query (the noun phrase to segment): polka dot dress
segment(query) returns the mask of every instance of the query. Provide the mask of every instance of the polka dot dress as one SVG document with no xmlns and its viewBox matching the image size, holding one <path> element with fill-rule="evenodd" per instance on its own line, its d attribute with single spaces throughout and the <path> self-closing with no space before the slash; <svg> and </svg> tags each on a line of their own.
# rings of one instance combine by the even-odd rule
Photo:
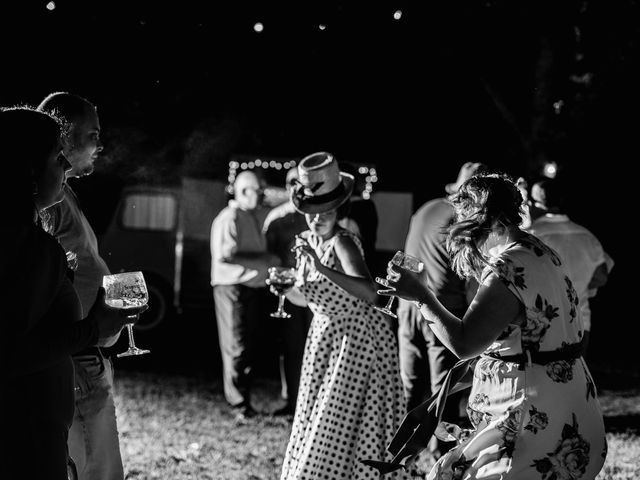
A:
<svg viewBox="0 0 640 480">
<path fill-rule="evenodd" d="M 381 479 L 378 471 L 362 464 L 358 460 L 370 459 L 391 461 L 392 455 L 385 450 L 394 434 L 404 413 L 404 404 L 395 337 L 384 316 L 367 303 L 350 295 L 315 270 L 311 270 L 301 288 L 314 315 L 306 343 L 295 416 L 282 470 L 281 480 L 359 479 Z M 313 235 L 308 239 L 324 265 L 341 270 L 334 250 L 335 236 L 320 247 Z M 409 478 L 402 471 L 383 477 L 387 479 L 402 479 Z M 359 239 L 349 232 L 341 231 L 338 235 L 350 235 L 361 249 Z"/>
</svg>

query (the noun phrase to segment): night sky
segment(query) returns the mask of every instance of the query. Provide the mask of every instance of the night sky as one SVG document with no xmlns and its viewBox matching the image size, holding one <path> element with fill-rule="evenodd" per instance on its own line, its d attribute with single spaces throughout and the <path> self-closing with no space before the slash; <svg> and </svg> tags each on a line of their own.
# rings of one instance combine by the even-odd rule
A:
<svg viewBox="0 0 640 480">
<path fill-rule="evenodd" d="M 403 169 L 387 168 L 388 164 L 408 166 L 420 163 L 435 171 L 425 185 L 427 195 L 438 194 L 469 156 L 494 158 L 495 167 L 520 175 L 527 171 L 517 135 L 487 95 L 485 81 L 507 101 L 512 113 L 525 124 L 530 107 L 537 30 L 535 14 L 471 3 L 448 9 L 442 6 L 416 8 L 408 2 L 268 2 L 136 2 L 59 0 L 51 11 L 42 0 L 2 16 L 5 57 L 2 104 L 26 101 L 36 103 L 51 90 L 70 90 L 88 97 L 99 107 L 106 140 L 115 127 L 132 127 L 153 142 L 182 142 L 202 123 L 235 127 L 228 151 L 296 157 L 321 149 L 332 151 L 345 160 L 379 164 L 382 188 L 403 190 L 407 180 Z M 570 32 L 572 25 L 565 12 L 554 12 L 553 28 Z M 265 25 L 261 34 L 254 31 L 256 21 Z M 162 150 L 166 145 L 147 145 L 147 150 Z"/>
<path fill-rule="evenodd" d="M 0 105 L 36 104 L 51 91 L 66 90 L 85 96 L 97 105 L 102 122 L 105 158 L 91 181 L 96 188 L 109 177 L 128 182 L 171 179 L 183 168 L 203 177 L 225 179 L 230 154 L 251 154 L 294 159 L 318 150 L 332 151 L 340 159 L 377 165 L 380 190 L 413 191 L 416 205 L 443 192 L 443 185 L 454 180 L 461 164 L 469 160 L 485 162 L 512 175 L 534 175 L 546 158 L 557 161 L 565 175 L 571 175 L 574 198 L 572 216 L 596 233 L 617 262 L 612 281 L 601 294 L 611 304 L 626 296 L 624 282 L 625 256 L 619 227 L 611 224 L 631 204 L 626 170 L 637 160 L 640 6 L 636 1 L 602 2 L 507 1 L 413 2 L 403 1 L 353 2 L 327 0 L 288 2 L 175 2 L 58 0 L 50 11 L 46 1 L 27 0 L 0 7 L 0 43 L 2 47 Z M 263 32 L 254 31 L 255 22 L 263 23 Z"/>
</svg>

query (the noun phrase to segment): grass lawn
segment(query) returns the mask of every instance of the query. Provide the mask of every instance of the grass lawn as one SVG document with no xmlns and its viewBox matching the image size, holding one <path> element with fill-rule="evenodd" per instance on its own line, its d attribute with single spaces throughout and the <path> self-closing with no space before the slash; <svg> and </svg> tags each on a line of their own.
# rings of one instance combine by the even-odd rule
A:
<svg viewBox="0 0 640 480">
<path fill-rule="evenodd" d="M 226 408 L 219 380 L 199 376 L 171 375 L 143 372 L 117 371 L 116 386 L 116 400 L 123 458 L 127 479 L 156 479 L 179 480 L 186 479 L 265 480 L 278 479 L 291 424 L 286 419 L 264 416 L 245 424 L 237 424 Z M 600 387 L 600 398 L 606 422 L 609 453 L 598 480 L 622 480 L 640 478 L 640 388 L 636 382 L 636 387 L 609 389 Z M 282 405 L 279 395 L 279 385 L 275 380 L 263 379 L 257 382 L 254 395 L 256 408 L 269 413 Z"/>
</svg>

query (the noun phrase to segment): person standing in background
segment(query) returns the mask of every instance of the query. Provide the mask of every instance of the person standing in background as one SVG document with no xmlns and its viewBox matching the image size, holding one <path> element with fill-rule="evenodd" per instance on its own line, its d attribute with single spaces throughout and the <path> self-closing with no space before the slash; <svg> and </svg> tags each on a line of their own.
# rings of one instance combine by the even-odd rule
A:
<svg viewBox="0 0 640 480">
<path fill-rule="evenodd" d="M 99 347 L 90 347 L 74 354 L 76 406 L 73 423 L 69 433 L 69 452 L 76 464 L 80 480 L 123 480 L 124 474 L 119 444 L 113 389 L 113 368 L 110 359 L 105 357 Z M 78 199 L 69 185 L 65 183 L 63 201 L 46 210 L 51 234 L 55 236 L 68 254 L 75 255 L 77 267 L 74 274 L 74 286 L 80 298 L 84 315 L 90 311 L 96 300 L 96 291 L 102 284 L 103 276 L 110 273 L 108 266 L 99 253 L 96 235 L 81 209 Z M 48 95 L 38 106 L 38 110 L 56 112 L 70 125 L 64 152 L 73 168 L 67 173 L 67 178 L 80 178 L 91 174 L 94 170 L 94 164 L 103 149 L 100 139 L 101 128 L 96 107 L 88 100 L 80 96 L 66 92 L 55 92 Z M 120 336 L 116 335 L 103 345 L 112 346 Z"/>
<path fill-rule="evenodd" d="M 286 308 L 291 317 L 281 319 L 282 352 L 280 362 L 280 371 L 282 386 L 282 395 L 286 402 L 284 406 L 272 413 L 277 416 L 285 415 L 290 416 L 294 415 L 305 343 L 313 312 L 308 308 L 292 304 Z M 278 256 L 285 267 L 296 267 L 296 259 L 293 250 L 296 236 L 308 228 L 304 215 L 296 210 L 292 202 L 288 200 L 270 211 L 264 223 L 264 230 L 266 237 L 268 250 Z M 287 171 L 286 180 L 286 189 L 290 194 L 295 186 L 298 175 L 297 167 L 293 167 Z"/>
<path fill-rule="evenodd" d="M 614 264 L 613 259 L 606 253 L 597 237 L 585 227 L 574 222 L 565 213 L 565 189 L 561 180 L 548 178 L 534 183 L 531 189 L 530 210 L 532 221 L 528 231 L 536 236 L 558 253 L 578 295 L 578 306 L 581 312 L 584 329 L 583 345 L 584 349 L 583 356 L 586 356 L 591 327 L 591 312 L 589 299 L 595 296 L 599 288 L 605 285 Z"/>
<path fill-rule="evenodd" d="M 265 283 L 269 267 L 281 265 L 280 257 L 267 251 L 267 242 L 263 230 L 264 221 L 269 210 L 262 205 L 263 184 L 254 172 L 244 170 L 236 177 L 233 187 L 234 199 L 213 219 L 210 238 L 211 256 L 211 281 L 223 368 L 223 382 L 225 398 L 234 412 L 236 420 L 243 421 L 258 414 L 251 404 L 252 371 L 256 360 L 257 334 L 263 317 L 269 293 Z"/>
</svg>

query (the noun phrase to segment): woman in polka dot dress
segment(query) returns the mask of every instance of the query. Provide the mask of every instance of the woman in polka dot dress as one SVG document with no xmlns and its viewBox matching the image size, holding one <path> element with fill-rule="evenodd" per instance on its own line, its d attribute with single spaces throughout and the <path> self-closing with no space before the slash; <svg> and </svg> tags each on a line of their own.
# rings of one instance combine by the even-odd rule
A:
<svg viewBox="0 0 640 480">
<path fill-rule="evenodd" d="M 380 473 L 359 461 L 372 458 L 390 461 L 392 457 L 386 450 L 404 414 L 402 387 L 397 358 L 397 348 L 394 333 L 385 316 L 372 307 L 378 299 L 375 286 L 365 264 L 359 238 L 336 223 L 348 210 L 348 201 L 353 185 L 353 177 L 340 172 L 332 155 L 321 152 L 307 157 L 299 164 L 300 184 L 291 197 L 297 209 L 305 214 L 309 229 L 299 237 L 296 248 L 298 256 L 298 284 L 287 296 L 294 303 L 308 305 L 314 314 L 306 344 L 295 416 L 282 470 L 281 480 L 332 479 L 380 479 Z M 396 479 L 407 478 L 402 471 L 385 478 Z"/>
</svg>

